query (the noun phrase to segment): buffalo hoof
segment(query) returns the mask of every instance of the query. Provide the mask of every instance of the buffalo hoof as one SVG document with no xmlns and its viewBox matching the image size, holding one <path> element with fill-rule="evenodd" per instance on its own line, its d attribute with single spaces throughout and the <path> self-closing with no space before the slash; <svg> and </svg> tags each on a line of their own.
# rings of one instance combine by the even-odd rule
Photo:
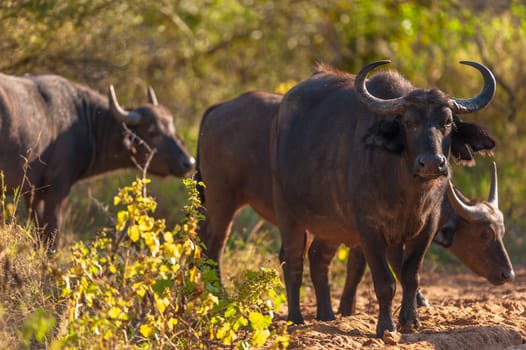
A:
<svg viewBox="0 0 526 350">
<path fill-rule="evenodd" d="M 334 314 L 332 310 L 331 310 L 327 312 L 318 312 L 316 319 L 320 321 L 331 321 L 336 319 Z"/>
<path fill-rule="evenodd" d="M 404 333 L 413 333 L 417 331 L 417 330 L 421 325 L 420 321 L 418 319 L 411 322 L 408 322 L 404 324 L 400 323 L 399 328 L 399 332 Z"/>
<path fill-rule="evenodd" d="M 349 302 L 343 302 L 343 300 L 340 304 L 338 311 L 338 313 L 342 315 L 343 316 L 350 316 L 354 314 L 354 309 L 355 309 L 353 301 Z"/>
<path fill-rule="evenodd" d="M 388 331 L 391 332 L 395 332 L 396 330 L 394 323 L 392 320 L 379 320 L 377 325 L 376 332 L 376 337 L 379 338 L 383 338 L 384 334 L 384 332 Z"/>
<path fill-rule="evenodd" d="M 352 308 L 342 307 L 341 306 L 338 310 L 338 314 L 342 315 L 343 316 L 350 316 L 354 314 L 354 312 Z"/>
<path fill-rule="evenodd" d="M 299 314 L 289 314 L 287 320 L 297 325 L 306 323 L 304 321 L 304 319 L 300 312 Z"/>
</svg>

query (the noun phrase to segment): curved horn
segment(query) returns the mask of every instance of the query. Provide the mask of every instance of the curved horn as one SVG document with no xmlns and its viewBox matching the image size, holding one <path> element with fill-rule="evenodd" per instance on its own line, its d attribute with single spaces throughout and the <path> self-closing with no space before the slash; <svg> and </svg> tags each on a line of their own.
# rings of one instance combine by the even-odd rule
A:
<svg viewBox="0 0 526 350">
<path fill-rule="evenodd" d="M 463 218 L 468 221 L 473 221 L 484 218 L 485 213 L 484 209 L 476 205 L 471 206 L 463 202 L 457 195 L 450 180 L 449 179 L 447 189 L 447 193 L 448 199 L 454 210 Z"/>
<path fill-rule="evenodd" d="M 468 99 L 462 99 L 452 98 L 451 100 L 454 110 L 458 113 L 470 113 L 478 110 L 483 108 L 491 101 L 494 96 L 496 88 L 496 82 L 495 78 L 493 74 L 487 67 L 482 64 L 476 62 L 470 61 L 460 61 L 461 64 L 467 65 L 471 66 L 475 68 L 482 74 L 484 81 L 484 85 L 482 91 L 476 96 L 472 98 Z"/>
<path fill-rule="evenodd" d="M 491 179 L 490 190 L 488 198 L 488 202 L 493 206 L 498 209 L 498 190 L 497 171 L 496 164 L 494 161 L 492 164 L 492 174 Z"/>
<path fill-rule="evenodd" d="M 404 109 L 405 103 L 404 97 L 400 97 L 391 99 L 382 99 L 371 95 L 366 86 L 365 81 L 368 74 L 371 70 L 378 66 L 390 63 L 390 60 L 383 60 L 370 63 L 362 68 L 355 78 L 355 87 L 357 95 L 360 101 L 367 106 L 370 110 L 380 114 L 395 114 L 399 113 Z"/>
<path fill-rule="evenodd" d="M 148 96 L 148 102 L 154 105 L 158 105 L 158 101 L 154 90 L 151 86 L 148 86 L 147 92 Z"/>
<path fill-rule="evenodd" d="M 108 94 L 109 96 L 109 100 L 110 110 L 114 118 L 120 122 L 123 122 L 128 125 L 136 125 L 141 122 L 142 116 L 138 113 L 134 111 L 130 112 L 123 109 L 118 103 L 113 85 L 110 85 Z"/>
</svg>

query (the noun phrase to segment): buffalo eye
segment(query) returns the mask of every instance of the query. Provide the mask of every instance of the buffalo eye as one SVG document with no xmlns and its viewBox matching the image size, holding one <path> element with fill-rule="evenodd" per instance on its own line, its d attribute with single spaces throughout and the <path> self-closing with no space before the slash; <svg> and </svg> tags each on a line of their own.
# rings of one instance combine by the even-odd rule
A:
<svg viewBox="0 0 526 350">
<path fill-rule="evenodd" d="M 490 236 L 490 234 L 486 231 L 484 231 L 480 233 L 480 238 L 483 240 L 488 240 Z"/>
<path fill-rule="evenodd" d="M 454 123 L 452 113 L 448 110 L 444 110 L 442 115 L 439 117 L 438 122 L 439 128 L 444 132 L 450 130 Z"/>
<path fill-rule="evenodd" d="M 448 133 L 451 129 L 453 125 L 453 123 L 452 118 L 448 117 L 440 128 L 441 130 L 444 134 Z"/>
</svg>

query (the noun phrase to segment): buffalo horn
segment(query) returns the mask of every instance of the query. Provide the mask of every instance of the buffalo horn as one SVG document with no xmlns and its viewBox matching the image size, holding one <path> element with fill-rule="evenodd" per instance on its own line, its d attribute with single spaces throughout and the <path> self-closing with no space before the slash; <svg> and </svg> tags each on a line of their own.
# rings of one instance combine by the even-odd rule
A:
<svg viewBox="0 0 526 350">
<path fill-rule="evenodd" d="M 496 81 L 494 76 L 488 68 L 482 64 L 471 61 L 460 61 L 461 64 L 468 65 L 474 67 L 482 74 L 484 81 L 484 85 L 482 91 L 475 97 L 468 99 L 462 99 L 452 98 L 451 101 L 452 108 L 459 114 L 473 112 L 483 108 L 491 101 L 495 93 L 496 85 Z"/>
<path fill-rule="evenodd" d="M 448 199 L 450 203 L 454 209 L 461 217 L 470 222 L 475 220 L 484 218 L 485 209 L 479 205 L 470 205 L 463 202 L 457 195 L 450 180 L 449 179 L 447 190 Z"/>
<path fill-rule="evenodd" d="M 497 174 L 497 170 L 495 162 L 493 162 L 492 165 L 492 172 L 490 188 L 490 192 L 488 197 L 488 201 L 493 207 L 498 208 L 498 187 Z"/>
<path fill-rule="evenodd" d="M 148 97 L 148 101 L 149 103 L 154 105 L 158 105 L 158 101 L 154 90 L 150 85 L 147 90 Z"/>
<path fill-rule="evenodd" d="M 378 66 L 390 63 L 390 60 L 384 60 L 371 63 L 362 68 L 356 77 L 355 82 L 355 87 L 357 95 L 360 101 L 366 105 L 368 109 L 376 113 L 383 114 L 398 114 L 404 109 L 405 103 L 404 97 L 400 97 L 391 99 L 382 99 L 371 95 L 366 86 L 365 81 L 368 74 L 371 70 Z"/>
<path fill-rule="evenodd" d="M 123 109 L 118 103 L 113 85 L 109 85 L 109 98 L 110 108 L 111 112 L 115 119 L 128 125 L 136 125 L 140 123 L 142 118 L 141 114 L 134 111 L 129 112 Z"/>
</svg>

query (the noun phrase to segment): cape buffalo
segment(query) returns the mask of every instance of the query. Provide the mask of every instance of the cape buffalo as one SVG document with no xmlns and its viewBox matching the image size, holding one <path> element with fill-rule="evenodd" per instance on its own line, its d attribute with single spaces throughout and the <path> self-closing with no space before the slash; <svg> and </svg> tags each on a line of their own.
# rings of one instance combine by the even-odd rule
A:
<svg viewBox="0 0 526 350">
<path fill-rule="evenodd" d="M 396 284 L 387 262 L 387 247 L 404 244 L 400 275 L 403 295 L 398 325 L 402 331 L 411 331 L 419 325 L 415 299 L 419 281 L 419 272 L 424 256 L 438 227 L 440 208 L 450 176 L 449 156 L 473 162 L 468 146 L 475 151 L 493 150 L 494 143 L 479 126 L 461 121 L 457 114 L 478 111 L 490 102 L 495 92 L 495 79 L 487 67 L 475 62 L 460 62 L 476 68 L 484 77 L 484 87 L 478 96 L 466 100 L 449 97 L 439 89 L 418 89 L 398 74 L 391 72 L 376 74 L 365 85 L 366 77 L 370 70 L 389 61 L 380 61 L 365 66 L 356 76 L 322 67 L 310 78 L 293 87 L 284 97 L 271 131 L 270 154 L 274 207 L 282 241 L 280 256 L 283 265 L 289 310 L 288 319 L 295 323 L 303 323 L 299 300 L 305 245 L 305 231 L 309 231 L 325 242 L 344 243 L 352 247 L 360 245 L 370 268 L 379 305 L 379 316 L 375 335 L 382 337 L 385 330 L 395 331 L 391 308 Z"/>
<path fill-rule="evenodd" d="M 205 113 L 201 122 L 198 141 L 196 179 L 204 181 L 206 187 L 201 189 L 201 202 L 206 211 L 205 219 L 200 222 L 199 233 L 202 240 L 205 244 L 207 257 L 216 261 L 220 267 L 222 253 L 230 231 L 233 217 L 240 208 L 248 204 L 262 217 L 272 223 L 276 223 L 273 205 L 269 152 L 269 139 L 272 118 L 278 111 L 282 95 L 265 92 L 249 92 L 233 100 L 210 107 Z"/>
<path fill-rule="evenodd" d="M 135 162 L 144 163 L 150 155 L 149 149 L 155 152 L 148 167 L 150 173 L 161 176 L 172 175 L 183 177 L 193 169 L 195 161 L 190 155 L 175 132 L 172 115 L 166 107 L 158 104 L 152 88 L 148 89 L 149 103 L 127 112 L 118 104 L 113 87 L 109 87 L 109 96 L 105 97 L 92 89 L 54 75 L 27 75 L 19 77 L 0 74 L 0 168 L 3 172 L 6 186 L 11 189 L 18 187 L 24 194 L 28 208 L 36 223 L 43 231 L 43 241 L 53 251 L 56 246 L 55 234 L 60 226 L 63 204 L 73 184 L 79 181 L 114 170 L 135 166 Z"/>
<path fill-rule="evenodd" d="M 449 183 L 447 193 L 442 202 L 438 231 L 433 241 L 448 248 L 475 273 L 486 278 L 490 282 L 495 285 L 499 285 L 514 279 L 514 271 L 503 242 L 505 231 L 503 214 L 498 207 L 497 167 L 493 164 L 490 192 L 487 201 L 473 200 L 469 199 Z M 319 240 L 315 240 L 309 251 L 309 257 L 313 282 L 318 298 L 318 318 L 325 320 L 334 319 L 330 300 L 328 272 L 332 259 L 336 252 L 338 245 L 326 244 Z M 354 312 L 356 288 L 365 271 L 366 261 L 361 249 L 358 245 L 350 249 L 347 264 L 347 276 L 338 312 L 345 316 L 350 315 Z M 404 247 L 395 245 L 388 248 L 388 257 L 390 264 L 397 276 L 401 275 Z M 419 306 L 428 304 L 422 294 L 417 293 L 417 302 Z"/>
<path fill-rule="evenodd" d="M 238 210 L 248 204 L 260 215 L 272 224 L 276 223 L 272 197 L 272 188 L 269 153 L 269 141 L 272 119 L 278 111 L 282 95 L 258 91 L 243 94 L 234 99 L 216 105 L 208 109 L 201 122 L 197 155 L 197 168 L 196 177 L 207 184 L 201 194 L 201 200 L 206 210 L 206 217 L 200 224 L 200 234 L 207 247 L 207 256 L 217 261 L 220 266 L 222 252 L 230 231 L 232 220 Z M 446 195 L 443 198 L 439 234 L 434 238 L 438 243 L 449 248 L 462 261 L 478 274 L 495 283 L 503 276 L 513 274 L 501 239 L 503 232 L 497 229 L 502 223 L 502 216 L 496 215 L 487 216 L 486 220 L 467 221 L 453 210 Z M 334 318 L 328 290 L 328 270 L 338 244 L 327 244 L 325 247 L 320 239 L 315 238 L 309 252 L 311 274 L 319 296 L 317 318 L 323 320 L 329 320 Z M 349 253 L 347 281 L 338 311 L 344 315 L 350 315 L 353 311 L 355 290 L 365 267 L 365 261 L 359 247 L 354 247 Z M 397 247 L 391 247 L 389 251 L 390 264 L 396 269 L 400 265 Z M 480 232 L 496 232 L 497 240 L 488 245 L 485 239 L 479 237 Z M 494 183 L 493 176 L 489 204 L 494 202 L 491 193 L 496 193 L 496 175 Z M 418 292 L 417 301 L 421 306 L 426 303 L 425 298 Z M 464 202 L 469 205 L 469 200 L 457 190 Z M 492 247 L 495 251 L 487 251 L 488 247 Z"/>
</svg>

